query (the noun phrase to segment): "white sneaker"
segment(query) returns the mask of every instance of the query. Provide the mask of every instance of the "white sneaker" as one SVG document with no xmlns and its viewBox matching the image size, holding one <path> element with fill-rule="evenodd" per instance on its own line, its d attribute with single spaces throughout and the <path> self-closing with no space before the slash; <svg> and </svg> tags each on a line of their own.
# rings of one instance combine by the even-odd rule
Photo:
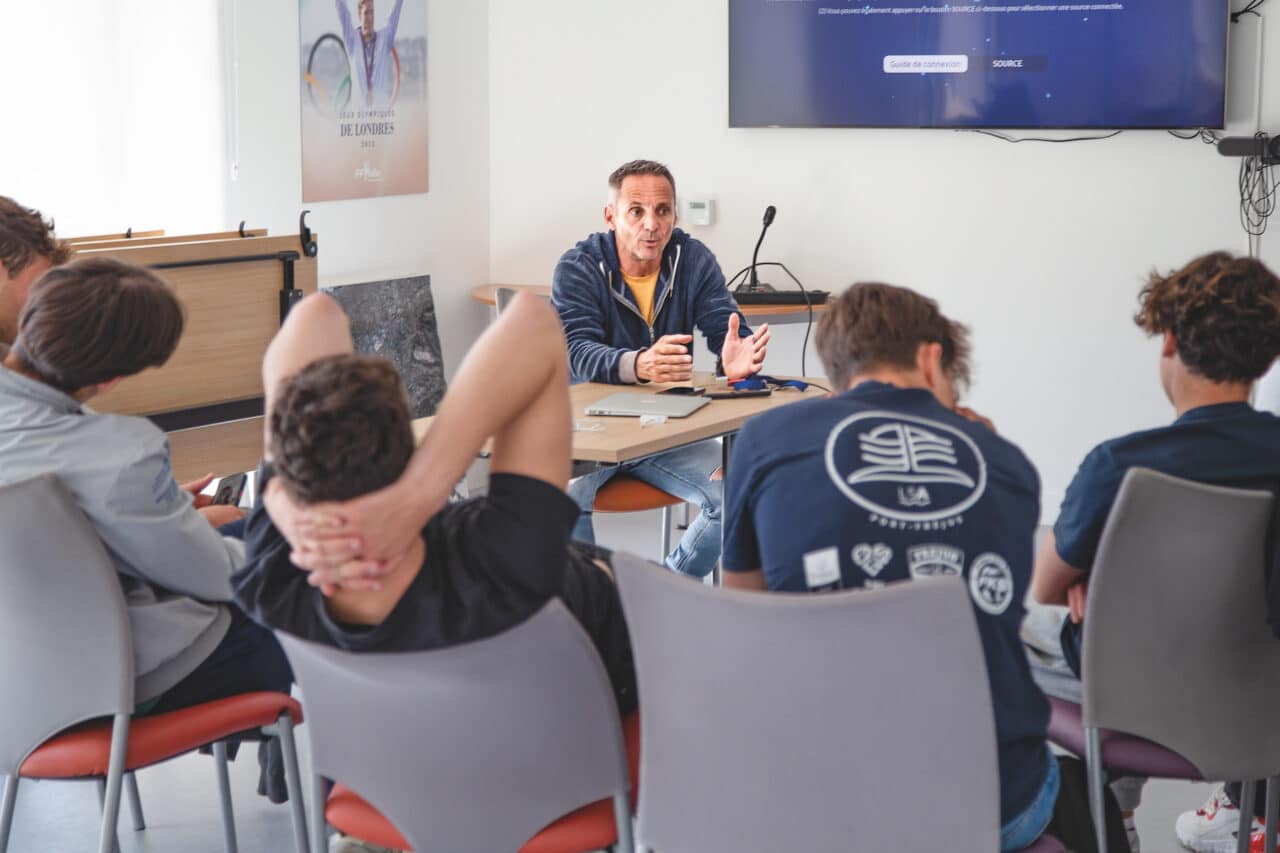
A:
<svg viewBox="0 0 1280 853">
<path fill-rule="evenodd" d="M 341 833 L 336 832 L 330 836 L 329 853 L 397 853 L 387 848 L 375 845 Z"/>
<path fill-rule="evenodd" d="M 1240 815 L 1238 807 L 1232 804 L 1226 794 L 1223 786 L 1219 785 L 1201 808 L 1181 814 L 1175 822 L 1175 832 L 1179 841 L 1184 847 L 1197 853 L 1234 853 L 1237 846 L 1236 832 L 1238 828 Z M 1251 832 L 1263 830 L 1263 824 L 1255 818 L 1252 822 Z"/>
</svg>

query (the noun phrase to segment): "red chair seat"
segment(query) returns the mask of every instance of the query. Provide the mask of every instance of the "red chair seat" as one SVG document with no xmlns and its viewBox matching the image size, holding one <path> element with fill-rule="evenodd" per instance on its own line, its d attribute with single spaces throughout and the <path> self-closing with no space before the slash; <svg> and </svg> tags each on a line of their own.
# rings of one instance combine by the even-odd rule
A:
<svg viewBox="0 0 1280 853">
<path fill-rule="evenodd" d="M 636 478 L 625 476 L 615 476 L 606 482 L 597 492 L 593 506 L 595 511 L 604 512 L 631 512 L 658 509 L 681 504 L 683 500 Z"/>
<path fill-rule="evenodd" d="M 141 768 L 182 754 L 237 733 L 274 724 L 282 713 L 289 712 L 295 724 L 302 723 L 302 706 L 286 694 L 266 691 L 242 694 L 155 716 L 134 718 L 130 724 L 125 770 Z M 72 778 L 107 775 L 112 727 L 110 718 L 81 724 L 49 739 L 26 758 L 19 771 L 21 776 L 31 778 Z"/>
<path fill-rule="evenodd" d="M 577 853 L 609 847 L 617 841 L 612 799 L 594 802 L 567 814 L 548 825 L 520 848 L 520 853 Z M 337 783 L 333 789 L 327 802 L 325 814 L 329 824 L 346 834 L 373 844 L 397 850 L 410 850 L 408 843 L 396 828 L 371 805 L 350 789 Z M 634 810 L 638 789 L 638 773 L 640 754 L 639 714 L 632 714 L 621 721 L 631 786 L 631 803 Z"/>
<path fill-rule="evenodd" d="M 1191 762 L 1175 752 L 1149 740 L 1120 732 L 1104 729 L 1099 734 L 1104 768 L 1131 772 L 1151 777 L 1169 779 L 1202 780 L 1202 774 Z M 1081 705 L 1054 697 L 1048 697 L 1052 709 L 1048 729 L 1048 740 L 1080 756 L 1085 756 L 1085 740 Z"/>
</svg>

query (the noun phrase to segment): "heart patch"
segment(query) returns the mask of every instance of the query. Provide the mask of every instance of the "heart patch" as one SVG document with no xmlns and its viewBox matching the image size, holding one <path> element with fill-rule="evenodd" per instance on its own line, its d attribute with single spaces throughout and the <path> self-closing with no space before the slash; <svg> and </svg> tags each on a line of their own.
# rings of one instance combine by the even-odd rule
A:
<svg viewBox="0 0 1280 853">
<path fill-rule="evenodd" d="M 856 546 L 852 552 L 852 561 L 868 575 L 873 578 L 879 575 L 892 559 L 893 550 L 884 543 L 868 544 L 863 543 Z"/>
</svg>

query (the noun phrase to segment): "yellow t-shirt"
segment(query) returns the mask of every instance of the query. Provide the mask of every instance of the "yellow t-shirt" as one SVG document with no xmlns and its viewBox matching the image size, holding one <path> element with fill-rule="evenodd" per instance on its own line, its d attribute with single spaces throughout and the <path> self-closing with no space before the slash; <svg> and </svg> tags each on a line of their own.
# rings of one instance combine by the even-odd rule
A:
<svg viewBox="0 0 1280 853">
<path fill-rule="evenodd" d="M 634 278 L 623 273 L 623 278 L 634 296 L 641 314 L 645 317 L 646 320 L 651 326 L 654 320 L 654 296 L 659 273 L 656 271 L 651 275 L 639 278 Z"/>
</svg>

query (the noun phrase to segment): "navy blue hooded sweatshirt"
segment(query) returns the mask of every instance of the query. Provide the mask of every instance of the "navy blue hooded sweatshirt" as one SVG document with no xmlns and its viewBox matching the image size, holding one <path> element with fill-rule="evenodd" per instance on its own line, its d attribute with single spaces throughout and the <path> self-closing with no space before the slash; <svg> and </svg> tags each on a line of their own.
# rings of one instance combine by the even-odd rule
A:
<svg viewBox="0 0 1280 853">
<path fill-rule="evenodd" d="M 614 232 L 608 231 L 593 234 L 562 255 L 553 274 L 552 303 L 561 317 L 567 340 L 573 382 L 591 381 L 616 384 L 637 382 L 635 362 L 638 353 L 666 334 L 692 334 L 695 327 L 702 332 L 712 353 L 720 354 L 730 314 L 739 313 L 739 337 L 748 337 L 752 334 L 727 287 L 716 258 L 706 246 L 677 227 L 664 251 L 654 295 L 654 325 L 648 325 L 620 271 Z"/>
</svg>

